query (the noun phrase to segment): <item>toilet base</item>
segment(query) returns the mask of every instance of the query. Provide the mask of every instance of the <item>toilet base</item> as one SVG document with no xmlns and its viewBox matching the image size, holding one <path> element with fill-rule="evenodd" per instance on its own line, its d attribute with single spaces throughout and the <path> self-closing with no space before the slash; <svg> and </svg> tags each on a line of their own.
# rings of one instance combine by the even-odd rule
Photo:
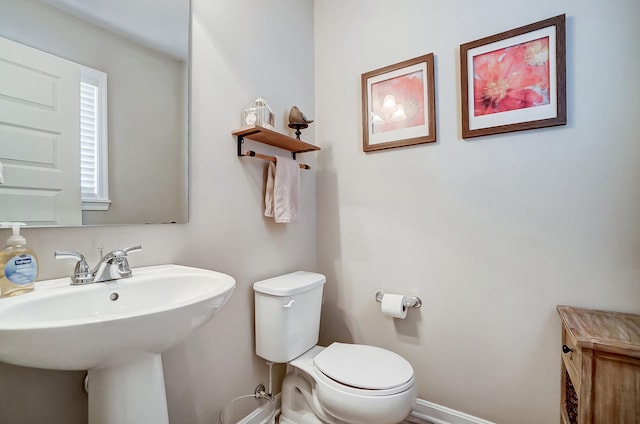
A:
<svg viewBox="0 0 640 424">
<path fill-rule="evenodd" d="M 283 382 L 282 393 L 282 410 L 279 423 L 284 424 L 342 424 L 325 413 L 312 395 L 313 391 L 312 384 L 295 370 L 288 373 Z M 322 421 L 319 417 L 323 417 Z"/>
<path fill-rule="evenodd" d="M 297 413 L 295 418 L 289 418 L 281 415 L 279 419 L 279 424 L 322 424 L 314 414 L 310 412 L 300 412 L 302 413 Z"/>
</svg>

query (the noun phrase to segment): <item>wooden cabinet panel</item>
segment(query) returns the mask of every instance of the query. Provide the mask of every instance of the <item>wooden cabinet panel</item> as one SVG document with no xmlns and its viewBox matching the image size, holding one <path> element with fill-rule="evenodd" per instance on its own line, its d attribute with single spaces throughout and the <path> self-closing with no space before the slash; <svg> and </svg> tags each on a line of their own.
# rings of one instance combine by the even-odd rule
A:
<svg viewBox="0 0 640 424">
<path fill-rule="evenodd" d="M 580 387 L 580 376 L 582 353 L 581 349 L 578 349 L 576 340 L 572 337 L 571 333 L 567 331 L 563 327 L 563 358 L 567 371 L 571 378 L 571 382 L 578 391 Z"/>
<path fill-rule="evenodd" d="M 606 354 L 595 354 L 595 362 L 593 384 L 593 418 L 595 423 L 640 423 L 640 360 L 623 356 Z"/>
</svg>

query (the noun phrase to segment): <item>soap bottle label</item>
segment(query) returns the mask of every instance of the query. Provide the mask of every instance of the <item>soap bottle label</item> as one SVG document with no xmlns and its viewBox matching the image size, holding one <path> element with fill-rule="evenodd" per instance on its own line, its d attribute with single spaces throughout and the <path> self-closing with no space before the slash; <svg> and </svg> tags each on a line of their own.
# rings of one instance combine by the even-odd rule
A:
<svg viewBox="0 0 640 424">
<path fill-rule="evenodd" d="M 36 278 L 38 271 L 37 262 L 34 256 L 27 254 L 14 256 L 6 263 L 4 271 L 6 278 L 14 284 L 23 285 L 32 283 Z"/>
</svg>

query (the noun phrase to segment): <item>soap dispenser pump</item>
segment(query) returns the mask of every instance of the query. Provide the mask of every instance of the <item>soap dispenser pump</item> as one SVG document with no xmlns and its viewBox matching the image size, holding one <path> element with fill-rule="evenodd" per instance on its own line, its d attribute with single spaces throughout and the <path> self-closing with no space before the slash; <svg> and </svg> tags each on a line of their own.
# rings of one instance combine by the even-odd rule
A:
<svg viewBox="0 0 640 424">
<path fill-rule="evenodd" d="M 0 253 L 0 297 L 5 297 L 17 295 L 33 291 L 34 289 L 34 283 L 38 274 L 38 265 L 36 255 L 27 245 L 26 239 L 20 233 L 20 227 L 27 224 L 18 222 L 1 222 L 0 227 L 5 228 L 10 227 L 14 233 L 7 239 L 6 246 Z"/>
</svg>

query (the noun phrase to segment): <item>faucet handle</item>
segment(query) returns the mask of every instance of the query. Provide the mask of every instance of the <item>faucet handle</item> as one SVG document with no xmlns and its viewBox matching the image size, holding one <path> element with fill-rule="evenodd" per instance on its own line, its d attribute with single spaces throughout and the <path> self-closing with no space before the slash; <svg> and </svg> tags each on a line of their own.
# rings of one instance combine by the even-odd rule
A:
<svg viewBox="0 0 640 424">
<path fill-rule="evenodd" d="M 142 245 L 138 245 L 134 246 L 122 249 L 122 253 L 123 252 L 126 254 L 133 252 L 141 251 L 142 249 Z"/>
<path fill-rule="evenodd" d="M 77 252 L 69 251 L 55 251 L 54 256 L 55 259 L 76 259 L 77 261 L 76 266 L 75 264 L 74 274 L 71 278 L 72 284 L 81 284 L 89 282 L 93 279 L 93 276 L 86 261 L 85 257 L 81 254 Z"/>
<path fill-rule="evenodd" d="M 54 254 L 54 258 L 57 259 L 76 259 L 79 261 L 85 261 L 85 259 L 83 255 L 77 252 L 69 251 L 55 251 Z"/>
<path fill-rule="evenodd" d="M 128 253 L 140 251 L 142 250 L 142 246 L 140 245 L 130 247 L 120 250 L 117 255 L 120 259 L 118 262 L 119 271 L 122 278 L 130 277 L 132 274 L 127 256 Z"/>
</svg>

